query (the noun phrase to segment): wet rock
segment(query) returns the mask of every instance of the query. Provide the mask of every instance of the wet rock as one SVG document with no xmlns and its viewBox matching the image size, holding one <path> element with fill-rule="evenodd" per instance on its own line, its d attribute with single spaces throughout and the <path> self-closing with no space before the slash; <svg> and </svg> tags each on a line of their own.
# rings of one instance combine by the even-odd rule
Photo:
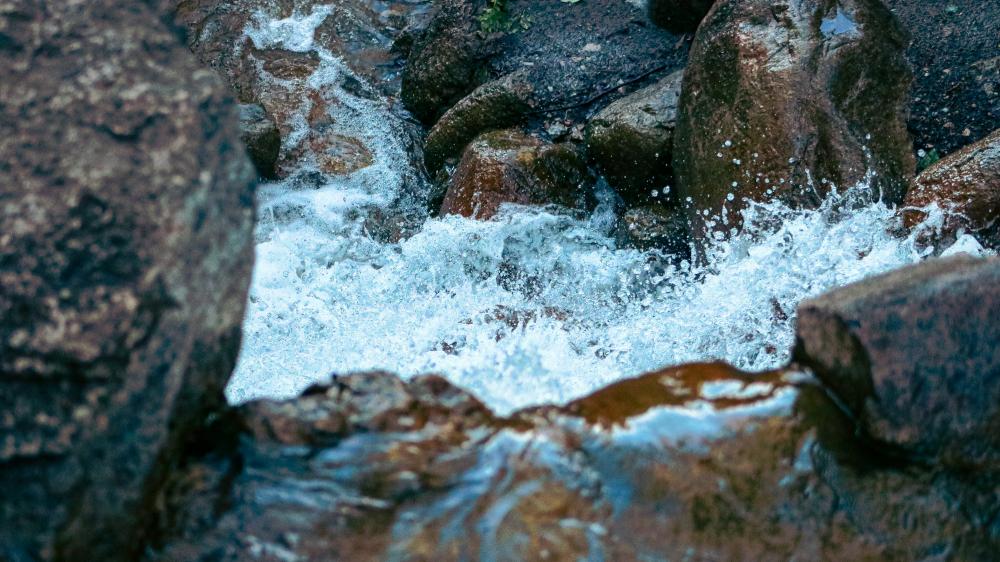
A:
<svg viewBox="0 0 1000 562">
<path fill-rule="evenodd" d="M 929 261 L 847 286 L 799 305 L 795 359 L 813 369 L 853 413 L 866 434 L 912 455 L 963 468 L 1000 468 L 1000 349 L 995 343 L 1000 340 L 1000 259 L 975 259 L 966 256 Z"/>
<path fill-rule="evenodd" d="M 240 560 L 345 559 L 356 560 L 573 559 L 629 560 L 651 558 L 716 560 L 859 559 L 918 559 L 943 550 L 960 559 L 988 559 L 993 546 L 988 523 L 996 496 L 942 473 L 917 466 L 902 471 L 855 440 L 849 420 L 803 373 L 782 370 L 754 375 L 718 363 L 682 365 L 621 382 L 565 406 L 532 408 L 504 418 L 494 416 L 471 396 L 436 376 L 404 382 L 383 373 L 343 376 L 292 401 L 252 403 L 229 414 L 229 431 L 216 433 L 232 452 L 195 455 L 186 470 L 177 472 L 157 500 L 175 517 L 158 548 L 148 550 L 146 560 Z"/>
<path fill-rule="evenodd" d="M 241 138 L 260 176 L 267 178 L 274 177 L 276 163 L 280 152 L 281 144 L 280 134 L 276 125 L 267 115 L 263 107 L 257 104 L 241 104 L 239 108 L 240 114 L 240 126 Z"/>
<path fill-rule="evenodd" d="M 386 104 L 393 118 L 395 129 L 414 139 L 421 136 L 418 125 L 407 118 L 396 102 L 403 57 L 391 47 L 400 27 L 428 9 L 428 1 L 373 3 L 363 0 L 340 0 L 336 2 L 318 2 L 314 0 L 238 0 L 230 3 L 217 0 L 187 0 L 177 3 L 177 19 L 188 32 L 190 49 L 205 63 L 223 74 L 243 102 L 261 104 L 278 128 L 283 145 L 273 174 L 281 180 L 298 173 L 316 173 L 340 178 L 373 165 L 381 139 L 358 134 L 372 104 Z M 255 32 L 285 18 L 308 20 L 316 27 L 311 38 L 299 31 L 293 42 L 276 41 L 275 36 Z M 404 197 L 426 191 L 419 151 L 408 151 L 402 156 L 413 158 L 413 164 L 402 179 Z"/>
<path fill-rule="evenodd" d="M 648 5 L 649 14 L 652 21 L 658 25 L 676 33 L 693 33 L 714 4 L 716 0 L 649 0 Z"/>
<path fill-rule="evenodd" d="M 20 560 L 132 560 L 139 554 L 149 517 L 146 492 L 158 483 L 184 438 L 203 424 L 206 414 L 224 405 L 223 388 L 235 362 L 253 258 L 254 172 L 240 141 L 236 107 L 216 73 L 202 68 L 150 4 L 98 0 L 82 3 L 7 2 L 0 9 L 0 75 L 0 202 L 0 395 L 0 558 Z"/>
<path fill-rule="evenodd" d="M 1000 122 L 1000 47 L 995 39 L 1000 35 L 1000 1 L 956 0 L 929 3 L 918 0 L 885 0 L 885 4 L 892 10 L 912 38 L 905 55 L 914 69 L 908 124 L 916 149 L 942 156 L 953 152 L 990 134 Z"/>
<path fill-rule="evenodd" d="M 335 377 L 330 385 L 318 385 L 306 390 L 298 400 L 285 402 L 259 401 L 245 406 L 242 416 L 251 435 L 259 443 L 318 446 L 332 444 L 349 435 L 364 432 L 408 432 L 443 423 L 454 424 L 453 431 L 492 423 L 493 416 L 481 402 L 438 376 L 420 377 L 408 384 L 388 372 Z"/>
<path fill-rule="evenodd" d="M 658 249 L 666 253 L 685 259 L 690 256 L 690 236 L 687 216 L 683 208 L 651 205 L 632 208 L 622 212 L 616 232 L 617 243 L 621 246 L 627 246 L 642 250 Z"/>
<path fill-rule="evenodd" d="M 492 218 L 504 203 L 527 205 L 559 205 L 569 209 L 584 210 L 592 208 L 595 203 L 593 192 L 593 180 L 582 158 L 574 148 L 565 144 L 551 144 L 512 129 L 484 134 L 467 147 L 461 162 L 452 177 L 440 209 L 440 215 L 454 214 L 481 219 Z"/>
<path fill-rule="evenodd" d="M 414 42 L 403 72 L 401 94 L 404 105 L 425 125 L 432 126 L 444 112 L 482 82 L 478 59 L 483 45 L 476 16 L 487 4 L 482 1 L 469 2 L 458 0 L 447 0 L 440 3 L 427 27 Z"/>
<path fill-rule="evenodd" d="M 984 139 L 949 156 L 930 167 L 918 176 L 905 199 L 903 216 L 905 227 L 912 229 L 927 219 L 927 213 L 921 209 L 933 204 L 944 212 L 944 220 L 939 229 L 931 235 L 930 241 L 942 246 L 950 244 L 963 232 L 973 234 L 987 247 L 1000 248 L 1000 129 Z"/>
<path fill-rule="evenodd" d="M 486 3 L 451 0 L 442 4 L 424 35 L 414 45 L 404 73 L 402 100 L 427 125 L 432 125 L 425 161 L 429 172 L 434 175 L 448 159 L 458 157 L 466 144 L 484 131 L 522 125 L 534 130 L 544 130 L 544 121 L 554 117 L 582 124 L 587 114 L 594 108 L 682 67 L 686 53 L 686 41 L 652 25 L 641 9 L 632 3 L 603 0 L 576 3 L 509 1 L 502 12 L 494 12 L 496 21 L 484 22 L 479 19 L 487 14 Z"/>
<path fill-rule="evenodd" d="M 301 80 L 307 78 L 315 72 L 320 66 L 320 56 L 314 51 L 300 52 L 279 48 L 257 48 L 252 41 L 247 41 L 243 43 L 248 53 L 241 62 L 245 65 L 258 65 L 266 73 L 280 80 Z M 242 77 L 241 83 L 253 84 L 255 80 L 253 74 L 256 69 L 250 67 L 244 71 L 249 75 Z"/>
<path fill-rule="evenodd" d="M 244 31 L 259 11 L 280 20 L 298 14 L 308 14 L 318 7 L 329 6 L 339 17 L 325 18 L 315 31 L 314 38 L 316 42 L 340 56 L 352 70 L 372 82 L 386 95 L 398 92 L 403 60 L 402 54 L 392 48 L 394 40 L 411 21 L 421 21 L 429 8 L 430 2 L 420 0 L 375 3 L 363 0 L 210 0 L 168 0 L 164 3 L 174 5 L 177 22 L 186 30 L 189 46 L 205 64 L 220 71 L 246 102 L 253 98 L 242 89 L 254 78 L 255 68 L 246 65 L 244 46 L 252 50 L 253 44 L 244 42 Z M 276 75 L 291 73 L 302 74 L 309 66 L 319 64 L 314 55 L 280 49 L 272 49 L 254 56 L 271 67 L 268 72 Z"/>
<path fill-rule="evenodd" d="M 748 200 L 778 200 L 799 208 L 817 206 L 834 185 L 842 190 L 851 187 L 872 172 L 872 194 L 891 204 L 901 202 L 915 165 L 905 124 L 906 94 L 911 76 L 903 52 L 907 39 L 890 12 L 876 0 L 847 0 L 831 3 L 797 0 L 786 2 L 724 0 L 717 3 L 698 29 L 684 79 L 674 149 L 674 162 L 679 198 L 691 198 L 689 213 L 695 240 L 706 240 L 713 231 L 724 232 L 741 226 L 740 212 Z"/>
<path fill-rule="evenodd" d="M 400 93 L 402 75 L 407 52 L 398 48 L 397 41 L 406 32 L 412 33 L 426 24 L 433 3 L 429 0 L 400 0 L 392 1 L 376 0 L 341 0 L 333 3 L 335 17 L 328 17 L 316 30 L 315 39 L 332 52 L 338 53 L 352 70 L 357 73 L 383 95 L 396 96 Z M 311 2 L 316 5 L 330 5 L 329 0 Z"/>
<path fill-rule="evenodd" d="M 609 104 L 591 119 L 587 127 L 587 154 L 627 205 L 639 205 L 655 201 L 661 202 L 674 200 L 671 190 L 673 175 L 671 164 L 673 149 L 673 138 L 683 71 L 678 71 L 654 84 Z"/>
<path fill-rule="evenodd" d="M 405 208 L 401 209 L 391 208 L 384 209 L 375 207 L 367 210 L 367 214 L 362 222 L 362 228 L 372 239 L 384 243 L 396 243 L 409 238 L 414 234 L 419 231 L 426 218 L 425 214 L 417 212 L 411 208 Z"/>
<path fill-rule="evenodd" d="M 531 97 L 533 88 L 523 72 L 517 72 L 477 88 L 445 113 L 428 133 L 424 149 L 424 163 L 430 173 L 438 173 L 446 163 L 460 156 L 467 145 L 481 133 L 516 126 L 532 106 Z"/>
<path fill-rule="evenodd" d="M 704 400 L 708 403 L 725 409 L 756 403 L 774 397 L 776 393 L 790 384 L 783 378 L 788 374 L 781 371 L 774 371 L 756 375 L 749 375 L 723 362 L 701 364 L 692 364 L 668 368 L 611 384 L 599 391 L 570 403 L 564 408 L 567 413 L 583 418 L 590 424 L 607 427 L 626 425 L 631 419 L 657 408 L 686 405 L 695 400 Z M 709 389 L 712 384 L 733 385 L 731 391 L 717 394 Z"/>
</svg>

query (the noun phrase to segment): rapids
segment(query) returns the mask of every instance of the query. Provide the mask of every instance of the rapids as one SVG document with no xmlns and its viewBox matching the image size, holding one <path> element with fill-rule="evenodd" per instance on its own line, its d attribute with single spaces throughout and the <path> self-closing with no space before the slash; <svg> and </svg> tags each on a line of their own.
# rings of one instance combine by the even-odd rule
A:
<svg viewBox="0 0 1000 562">
<path fill-rule="evenodd" d="M 494 220 L 483 222 L 453 216 L 427 219 L 415 236 L 394 245 L 374 241 L 363 226 L 365 209 L 384 207 L 401 198 L 405 177 L 413 177 L 398 119 L 385 100 L 362 99 L 336 85 L 349 70 L 335 56 L 312 42 L 313 31 L 331 11 L 325 6 L 308 13 L 277 21 L 258 14 L 245 33 L 258 46 L 317 52 L 322 63 L 309 79 L 310 86 L 334 91 L 340 103 L 331 105 L 335 121 L 374 152 L 374 164 L 347 177 L 324 177 L 317 183 L 308 163 L 293 178 L 260 186 L 256 263 L 239 364 L 226 392 L 231 402 L 290 397 L 331 374 L 380 369 L 406 376 L 437 372 L 469 390 L 501 414 L 532 404 L 569 401 L 614 381 L 679 362 L 722 359 L 746 370 L 766 370 L 789 360 L 796 303 L 824 290 L 919 260 L 932 250 L 917 248 L 914 235 L 904 239 L 892 234 L 896 211 L 882 204 L 854 205 L 866 186 L 855 186 L 829 198 L 818 210 L 797 211 L 774 204 L 753 205 L 746 213 L 744 231 L 711 249 L 701 265 L 675 264 L 657 253 L 618 248 L 611 233 L 616 211 L 615 196 L 605 189 L 600 207 L 585 221 L 538 209 L 511 207 Z M 982 252 L 975 240 L 965 236 L 950 251 Z M 925 228 L 933 228 L 939 214 L 932 213 Z"/>
</svg>

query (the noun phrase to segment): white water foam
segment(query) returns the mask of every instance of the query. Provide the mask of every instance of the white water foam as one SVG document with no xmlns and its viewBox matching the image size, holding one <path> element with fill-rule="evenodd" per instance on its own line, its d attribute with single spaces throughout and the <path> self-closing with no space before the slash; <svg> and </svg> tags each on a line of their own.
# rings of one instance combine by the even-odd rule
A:
<svg viewBox="0 0 1000 562">
<path fill-rule="evenodd" d="M 260 397 L 287 398 L 332 374 L 385 368 L 404 376 L 438 372 L 473 392 L 501 414 L 530 404 L 565 402 L 621 378 L 686 361 L 724 359 L 743 369 L 760 370 L 776 367 L 789 359 L 796 303 L 825 290 L 922 259 L 913 237 L 899 239 L 888 231 L 897 219 L 895 211 L 883 205 L 851 206 L 851 194 L 832 195 L 819 210 L 795 211 L 776 204 L 754 205 L 746 211 L 746 231 L 711 250 L 707 267 L 673 267 L 659 254 L 616 248 L 610 233 L 609 208 L 606 204 L 589 220 L 578 220 L 537 209 L 509 207 L 495 221 L 476 221 L 453 216 L 427 221 L 415 236 L 398 244 L 381 244 L 369 238 L 349 211 L 391 199 L 407 169 L 391 130 L 392 118 L 381 104 L 348 99 L 355 109 L 354 133 L 377 148 L 373 167 L 315 189 L 304 189 L 291 182 L 263 185 L 256 264 L 240 362 L 226 392 L 234 403 Z M 298 36 L 321 22 L 312 13 L 278 25 L 257 23 L 249 33 L 258 43 L 317 49 Z M 325 52 L 317 81 L 348 70 Z M 977 251 L 974 241 L 962 240 L 963 250 Z M 763 226 L 777 221 L 782 225 L 778 231 Z"/>
</svg>

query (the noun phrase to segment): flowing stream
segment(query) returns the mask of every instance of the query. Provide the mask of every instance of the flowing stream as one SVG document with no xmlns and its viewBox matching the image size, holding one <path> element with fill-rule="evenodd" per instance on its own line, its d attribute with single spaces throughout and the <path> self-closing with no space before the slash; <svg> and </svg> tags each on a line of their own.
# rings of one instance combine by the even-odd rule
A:
<svg viewBox="0 0 1000 562">
<path fill-rule="evenodd" d="M 890 235 L 896 212 L 883 205 L 852 206 L 852 198 L 866 188 L 863 184 L 831 197 L 816 211 L 794 211 L 775 204 L 754 206 L 747 211 L 745 232 L 713 248 L 705 266 L 673 265 L 656 253 L 617 248 L 611 233 L 616 208 L 607 193 L 594 215 L 583 221 L 531 208 L 508 208 L 497 219 L 483 222 L 452 216 L 427 220 L 414 236 L 395 245 L 375 242 L 363 226 L 363 209 L 386 206 L 399 197 L 405 178 L 412 175 L 398 121 L 383 100 L 362 99 L 335 86 L 348 70 L 336 57 L 312 43 L 312 34 L 331 9 L 323 7 L 282 21 L 256 17 L 246 33 L 259 46 L 318 52 L 322 63 L 309 79 L 310 86 L 331 86 L 341 103 L 333 105 L 335 121 L 373 150 L 374 164 L 347 177 L 326 177 L 317 185 L 300 181 L 300 176 L 260 187 L 257 258 L 240 362 L 227 390 L 230 401 L 290 397 L 331 374 L 379 369 L 410 376 L 437 372 L 474 393 L 500 413 L 533 404 L 568 401 L 622 378 L 685 361 L 724 359 L 743 369 L 764 370 L 789 360 L 796 303 L 825 290 L 921 259 L 913 239 Z M 949 251 L 981 251 L 973 239 L 964 237 Z M 782 228 L 763 227 L 778 218 Z"/>
</svg>

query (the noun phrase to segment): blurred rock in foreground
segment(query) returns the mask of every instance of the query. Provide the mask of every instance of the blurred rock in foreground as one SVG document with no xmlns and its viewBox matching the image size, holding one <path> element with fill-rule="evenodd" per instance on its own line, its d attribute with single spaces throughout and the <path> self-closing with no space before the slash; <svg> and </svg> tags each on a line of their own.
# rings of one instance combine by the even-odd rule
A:
<svg viewBox="0 0 1000 562">
<path fill-rule="evenodd" d="M 235 105 L 214 73 L 201 67 L 146 2 L 124 4 L 110 0 L 43 3 L 21 0 L 0 4 L 0 245 L 0 511 L 0 560 L 134 560 L 152 508 L 147 494 L 169 470 L 174 453 L 210 412 L 224 407 L 223 389 L 236 358 L 253 255 L 254 173 L 239 137 Z"/>
</svg>

